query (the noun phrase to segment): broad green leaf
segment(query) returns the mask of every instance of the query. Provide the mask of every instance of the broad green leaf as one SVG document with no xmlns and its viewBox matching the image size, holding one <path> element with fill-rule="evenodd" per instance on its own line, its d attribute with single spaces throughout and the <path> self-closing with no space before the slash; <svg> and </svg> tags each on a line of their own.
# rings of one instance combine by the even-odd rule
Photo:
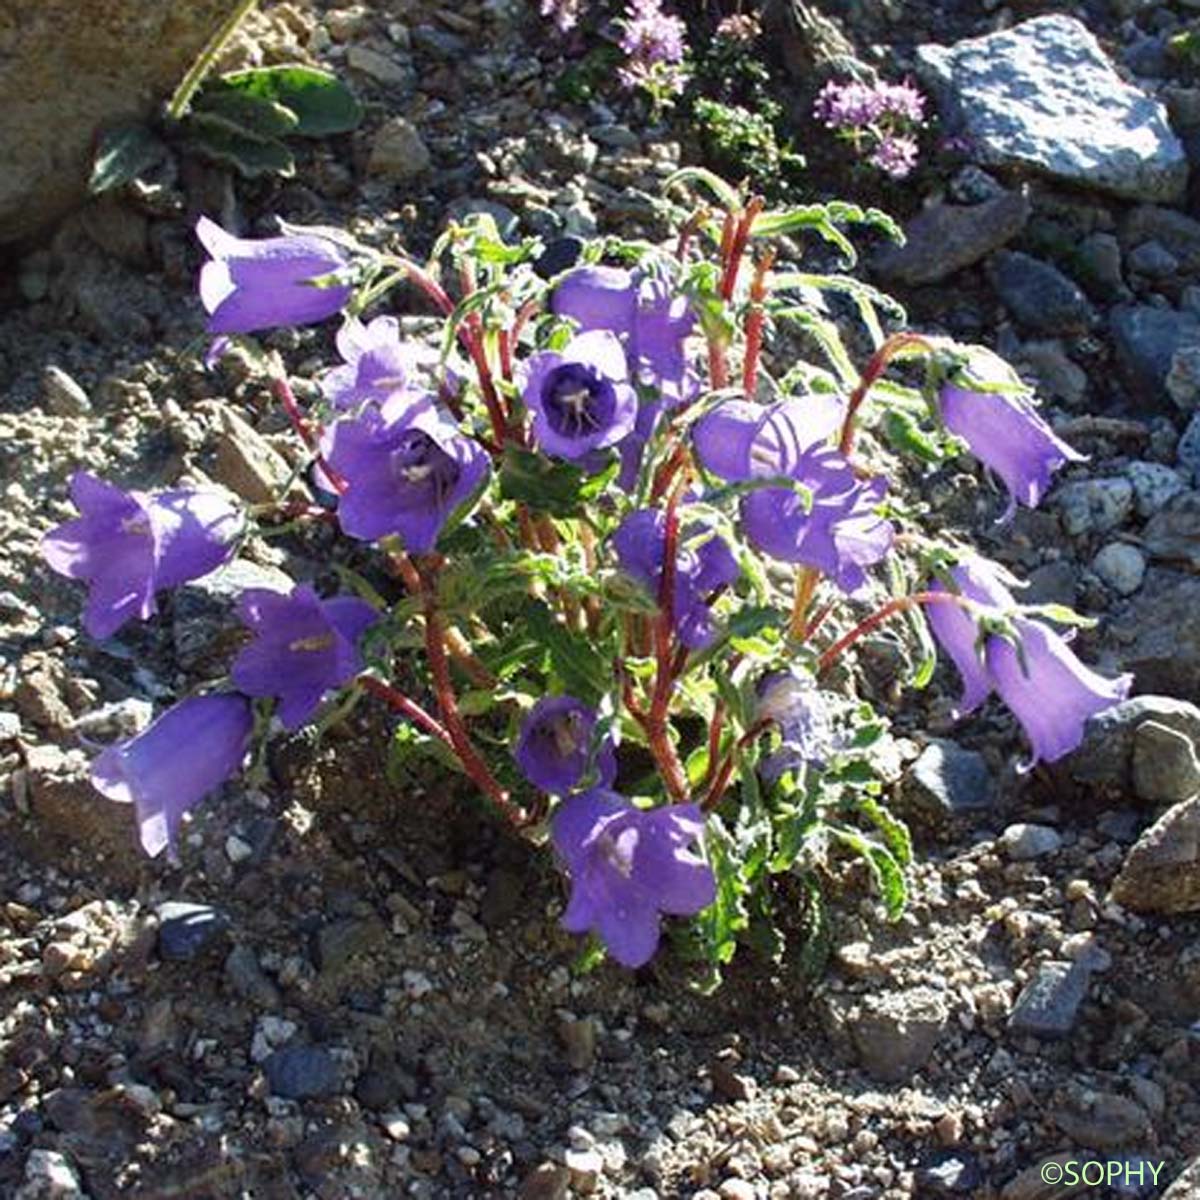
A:
<svg viewBox="0 0 1200 1200">
<path fill-rule="evenodd" d="M 612 677 L 612 665 L 599 651 L 587 634 L 572 632 L 555 619 L 549 608 L 541 601 L 532 601 L 525 607 L 523 625 L 527 631 L 548 653 L 552 672 L 557 678 L 564 692 L 592 705 L 597 704 L 606 691 Z"/>
<path fill-rule="evenodd" d="M 265 140 L 284 137 L 296 131 L 299 120 L 293 111 L 277 102 L 242 90 L 218 86 L 205 89 L 195 101 L 191 116 L 201 112 L 222 118 L 231 126 L 249 136 Z"/>
<path fill-rule="evenodd" d="M 363 108 L 348 86 L 331 73 L 301 64 L 290 64 L 277 66 L 253 68 L 228 73 L 220 77 L 220 82 L 229 87 L 278 104 L 292 111 L 297 119 L 295 133 L 307 137 L 320 137 L 352 131 L 362 122 Z"/>
<path fill-rule="evenodd" d="M 295 172 L 295 162 L 291 151 L 281 141 L 264 140 L 244 134 L 228 122 L 214 114 L 196 111 L 190 114 L 186 125 L 187 133 L 185 149 L 236 169 L 247 179 L 269 174 L 291 177 Z"/>
<path fill-rule="evenodd" d="M 616 458 L 605 469 L 595 474 L 588 474 L 568 463 L 556 461 L 542 455 L 510 445 L 506 448 L 500 471 L 501 494 L 506 498 L 525 503 L 533 510 L 561 517 L 575 516 L 605 489 L 619 468 Z"/>
<path fill-rule="evenodd" d="M 93 162 L 88 188 L 90 194 L 99 195 L 125 185 L 165 157 L 168 148 L 145 124 L 124 124 L 106 131 L 100 137 Z"/>
</svg>

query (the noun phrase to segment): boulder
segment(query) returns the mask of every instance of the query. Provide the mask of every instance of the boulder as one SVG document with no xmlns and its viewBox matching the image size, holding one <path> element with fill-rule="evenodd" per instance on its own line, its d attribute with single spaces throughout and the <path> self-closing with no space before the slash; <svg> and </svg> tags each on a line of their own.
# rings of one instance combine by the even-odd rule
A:
<svg viewBox="0 0 1200 1200">
<path fill-rule="evenodd" d="M 213 33 L 236 7 L 236 0 L 8 0 L 0 9 L 0 145 L 0 243 L 17 241 L 47 227 L 84 201 L 97 135 L 106 128 L 127 121 L 147 118 L 166 100 Z"/>
<path fill-rule="evenodd" d="M 945 118 L 969 138 L 975 159 L 986 164 L 1028 168 L 1062 181 L 1130 198 L 1171 203 L 1183 197 L 1189 167 L 1184 147 L 1169 125 L 1165 108 L 1155 97 L 1123 81 L 1083 22 L 1061 13 L 1032 18 L 1007 30 L 945 46 L 928 44 L 918 49 L 918 72 L 937 93 Z"/>
</svg>

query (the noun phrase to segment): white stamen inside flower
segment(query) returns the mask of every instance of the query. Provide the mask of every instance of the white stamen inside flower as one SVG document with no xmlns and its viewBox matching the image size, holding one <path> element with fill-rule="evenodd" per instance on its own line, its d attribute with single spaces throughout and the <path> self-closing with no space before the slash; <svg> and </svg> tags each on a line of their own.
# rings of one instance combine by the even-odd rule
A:
<svg viewBox="0 0 1200 1200">
<path fill-rule="evenodd" d="M 331 632 L 297 639 L 289 643 L 288 650 L 295 652 L 318 652 L 332 647 L 334 643 L 334 638 Z"/>
</svg>

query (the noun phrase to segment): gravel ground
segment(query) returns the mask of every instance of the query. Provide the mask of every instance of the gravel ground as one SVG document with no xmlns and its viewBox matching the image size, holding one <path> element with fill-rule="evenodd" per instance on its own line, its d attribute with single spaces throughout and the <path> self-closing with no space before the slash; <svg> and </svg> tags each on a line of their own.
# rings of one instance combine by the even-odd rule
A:
<svg viewBox="0 0 1200 1200">
<path fill-rule="evenodd" d="M 425 247 L 445 215 L 483 206 L 530 231 L 662 235 L 655 199 L 662 179 L 694 151 L 675 128 L 645 129 L 617 104 L 575 110 L 554 100 L 555 59 L 523 12 L 499 3 L 440 8 L 403 0 L 366 9 L 275 4 L 250 25 L 230 61 L 314 59 L 346 73 L 369 104 L 361 132 L 317 149 L 298 181 L 233 186 L 225 173 L 186 163 L 139 203 L 100 204 L 17 264 L 0 306 L 0 1196 L 19 1197 L 568 1197 L 810 1198 L 1157 1196 L 1200 1197 L 1200 919 L 1116 902 L 1108 894 L 1143 829 L 1167 806 L 1092 745 L 1064 770 L 1017 777 L 1018 731 L 996 705 L 963 726 L 949 720 L 950 676 L 902 708 L 886 768 L 920 851 L 909 914 L 886 926 L 857 868 L 836 879 L 835 943 L 827 971 L 814 980 L 792 956 L 772 967 L 742 959 L 718 994 L 702 998 L 670 955 L 643 971 L 574 971 L 577 944 L 557 927 L 564 889 L 552 869 L 434 777 L 387 781 L 382 718 L 363 707 L 316 748 L 301 737 L 276 744 L 261 774 L 206 806 L 189 828 L 180 869 L 138 859 L 130 814 L 97 798 L 86 782 L 86 746 L 141 727 L 155 706 L 220 670 L 230 591 L 278 571 L 320 582 L 335 550 L 324 534 L 253 547 L 240 577 L 190 584 L 165 604 L 162 619 L 95 646 L 77 628 L 80 593 L 41 565 L 36 539 L 67 513 L 65 481 L 79 465 L 141 487 L 212 478 L 250 497 L 286 472 L 293 445 L 259 378 L 237 360 L 205 373 L 187 214 L 203 210 L 263 233 L 273 212 L 295 221 L 347 220 L 363 239 Z M 996 490 L 963 462 L 911 484 L 933 521 L 1029 574 L 1037 598 L 1075 603 L 1102 623 L 1078 643 L 1103 669 L 1138 668 L 1141 689 L 1200 700 L 1196 518 L 1170 498 L 1188 488 L 1187 412 L 1143 406 L 1114 371 L 1113 341 L 1095 325 L 1064 335 L 1021 324 L 1013 291 L 1038 275 L 990 265 L 903 292 L 917 326 L 983 340 L 1024 364 L 1090 462 L 1072 467 L 1046 506 L 998 532 Z M 1097 308 L 1157 293 L 1181 307 L 1200 280 L 1200 254 L 1164 283 L 1131 272 L 1130 206 L 1036 186 L 1032 219 L 1009 249 L 1053 259 L 1051 235 L 1110 234 L 1129 295 L 1088 290 Z M 329 329 L 274 333 L 265 340 L 302 384 L 329 354 Z M 1045 1185 L 1042 1164 L 1050 1160 L 1126 1163 L 1122 1187 Z M 860 42 L 893 40 L 900 64 L 919 32 L 864 4 L 847 25 Z M 901 645 L 888 636 L 865 645 L 862 684 L 886 702 Z M 946 4 L 940 38 L 977 33 L 995 18 Z M 1106 739 L 1128 749 L 1141 709 Z M 1124 24 L 1106 14 L 1111 44 L 1129 42 Z M 1167 249 L 1187 248 L 1187 231 L 1172 225 Z M 918 196 L 898 192 L 896 208 L 911 216 Z"/>
</svg>

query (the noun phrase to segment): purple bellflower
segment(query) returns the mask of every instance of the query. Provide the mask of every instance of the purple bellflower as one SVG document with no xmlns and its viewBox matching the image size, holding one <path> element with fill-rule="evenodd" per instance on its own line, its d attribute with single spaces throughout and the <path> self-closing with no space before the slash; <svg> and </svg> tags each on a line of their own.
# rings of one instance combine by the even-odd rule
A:
<svg viewBox="0 0 1200 1200">
<path fill-rule="evenodd" d="M 371 541 L 396 533 L 408 552 L 417 554 L 432 551 L 446 522 L 478 495 L 491 468 L 486 451 L 472 439 L 463 436 L 428 395 L 416 398 L 402 393 L 377 410 L 369 408 L 357 416 L 340 419 L 327 429 L 321 444 L 328 464 L 349 486 L 339 499 L 338 517 L 342 530 L 351 537 Z"/>
<path fill-rule="evenodd" d="M 811 673 L 800 669 L 791 669 L 767 674 L 757 684 L 756 720 L 771 719 L 781 734 L 781 746 L 762 762 L 760 769 L 765 779 L 775 780 L 786 771 L 810 764 L 820 768 L 843 746 L 844 738 L 833 722 L 834 698 L 818 689 Z"/>
<path fill-rule="evenodd" d="M 958 712 L 968 712 L 979 705 L 994 688 L 1016 716 L 1030 742 L 1034 754 L 1026 769 L 1040 761 L 1055 762 L 1082 742 L 1086 719 L 1126 699 L 1133 683 L 1131 674 L 1107 680 L 1080 662 L 1065 639 L 1040 621 L 1013 615 L 1016 604 L 997 565 L 973 555 L 951 569 L 951 576 L 962 594 L 998 616 L 1008 615 L 1021 648 L 998 634 L 988 634 L 980 650 L 980 636 L 974 613 L 950 604 L 929 605 L 927 612 L 934 635 L 955 663 L 964 679 L 964 693 Z M 935 583 L 931 590 L 942 590 L 943 584 Z"/>
<path fill-rule="evenodd" d="M 258 588 L 247 589 L 240 597 L 239 616 L 256 635 L 232 663 L 231 678 L 235 686 L 246 695 L 257 697 L 277 696 L 280 700 L 278 714 L 284 727 L 294 731 L 312 717 L 326 693 L 349 682 L 363 667 L 357 644 L 362 633 L 379 619 L 379 613 L 366 602 L 356 597 L 340 596 L 322 601 L 308 585 L 299 585 L 289 594 Z"/>
<path fill-rule="evenodd" d="M 890 523 L 874 511 L 887 492 L 887 481 L 880 476 L 864 482 L 857 479 L 850 463 L 838 451 L 822 448 L 808 451 L 796 461 L 789 475 L 812 492 L 811 508 L 803 495 L 791 488 L 765 487 L 743 497 L 741 504 L 742 523 L 749 541 L 762 552 L 781 561 L 815 567 L 830 577 L 843 591 L 853 594 L 863 587 L 867 580 L 866 569 L 885 558 L 891 547 L 895 532 Z"/>
<path fill-rule="evenodd" d="M 841 426 L 845 413 L 843 402 L 835 396 L 821 395 L 766 406 L 735 400 L 723 404 L 697 422 L 693 437 L 697 457 L 704 468 L 734 483 L 776 477 L 792 479 L 812 492 L 811 509 L 804 495 L 789 487 L 763 487 L 747 494 L 741 501 L 742 524 L 748 539 L 760 551 L 779 560 L 819 568 L 847 592 L 855 592 L 866 582 L 866 568 L 881 560 L 891 548 L 894 531 L 889 523 L 873 511 L 886 493 L 886 481 L 881 478 L 860 482 L 844 456 L 823 444 Z"/>
<path fill-rule="evenodd" d="M 625 340 L 631 372 L 636 380 L 654 389 L 670 408 L 692 401 L 699 392 L 699 381 L 688 360 L 685 346 L 696 320 L 686 297 L 672 295 L 669 281 L 659 275 L 604 266 L 583 266 L 566 273 L 551 296 L 551 308 L 556 314 L 574 319 L 582 331 L 606 330 Z"/>
<path fill-rule="evenodd" d="M 1001 521 L 1010 519 L 1018 504 L 1035 507 L 1049 487 L 1054 473 L 1067 462 L 1080 461 L 1086 458 L 1060 439 L 1024 397 L 1015 393 L 982 392 L 947 384 L 940 390 L 939 405 L 943 422 L 948 430 L 965 441 L 973 454 L 1002 480 L 1009 492 L 1009 502 Z"/>
<path fill-rule="evenodd" d="M 106 748 L 91 766 L 91 781 L 96 789 L 111 800 L 135 804 L 141 843 L 147 854 L 155 856 L 167 849 L 173 858 L 177 835 L 183 815 L 238 771 L 248 748 L 254 723 L 249 700 L 239 695 L 224 694 L 189 698 L 171 707 L 138 736 Z"/>
<path fill-rule="evenodd" d="M 394 317 L 380 316 L 365 325 L 356 317 L 347 318 L 337 336 L 337 348 L 345 363 L 328 371 L 321 380 L 321 389 L 332 405 L 341 410 L 353 409 L 366 402 L 381 404 L 399 392 L 415 393 L 422 390 L 420 372 L 431 374 L 437 369 L 438 355 L 434 350 L 418 343 L 406 343 L 401 340 L 398 321 Z"/>
<path fill-rule="evenodd" d="M 992 681 L 984 662 L 976 616 L 964 607 L 949 603 L 937 603 L 926 606 L 926 618 L 938 642 L 954 663 L 963 681 L 963 693 L 954 710 L 955 717 L 965 715 L 975 710 L 992 691 Z M 962 596 L 978 604 L 1002 613 L 1015 609 L 1016 602 L 1007 585 L 1006 573 L 993 562 L 972 554 L 950 569 L 949 575 Z M 941 581 L 931 583 L 930 591 L 949 591 Z"/>
<path fill-rule="evenodd" d="M 697 805 L 672 805 L 649 810 L 636 809 L 625 798 L 603 787 L 572 796 L 559 806 L 552 821 L 552 840 L 570 875 L 572 892 L 562 923 L 572 933 L 596 932 L 616 961 L 632 969 L 642 966 L 653 957 L 660 939 L 660 914 L 692 915 L 712 904 L 717 890 L 712 870 L 691 848 L 704 832 L 704 817 Z"/>
<path fill-rule="evenodd" d="M 523 399 L 533 418 L 532 426 L 540 448 L 550 455 L 572 461 L 584 460 L 597 451 L 620 443 L 634 428 L 637 417 L 637 397 L 629 382 L 625 354 L 616 336 L 604 329 L 578 334 L 560 351 L 543 351 L 532 356 L 526 363 L 522 389 Z"/>
<path fill-rule="evenodd" d="M 195 233 L 211 257 L 201 270 L 199 289 L 202 302 L 209 315 L 208 332 L 220 334 L 247 333 L 283 325 L 300 325 L 318 322 L 343 309 L 354 291 L 346 279 L 350 261 L 345 251 L 334 242 L 314 235 L 291 235 L 260 239 L 243 239 L 230 234 L 206 216 L 199 219 Z"/>
<path fill-rule="evenodd" d="M 691 649 L 700 649 L 710 643 L 716 631 L 716 625 L 707 601 L 714 592 L 735 582 L 741 573 L 738 563 L 723 539 L 713 532 L 706 537 L 703 528 L 681 525 L 677 554 L 673 616 L 674 629 L 682 644 Z M 657 598 L 660 592 L 666 539 L 665 513 L 656 509 L 642 509 L 630 513 L 613 535 L 613 545 L 621 568 Z"/>
<path fill-rule="evenodd" d="M 587 769 L 592 737 L 597 717 L 593 710 L 574 697 L 562 695 L 540 699 L 526 716 L 522 724 L 515 752 L 517 763 L 525 777 L 539 789 L 551 794 L 566 794 L 578 786 Z M 600 787 L 610 787 L 616 776 L 615 752 L 611 742 L 606 739 L 597 752 L 595 764 Z"/>
<path fill-rule="evenodd" d="M 766 475 L 785 476 L 807 451 L 824 443 L 841 427 L 845 417 L 845 402 L 839 397 L 827 394 L 817 394 L 803 399 L 793 399 L 766 406 L 747 400 L 728 400 L 707 414 L 694 425 L 693 441 L 697 459 L 705 469 L 730 482 L 741 482 Z"/>
<path fill-rule="evenodd" d="M 97 640 L 109 637 L 131 618 L 148 619 L 156 610 L 156 592 L 205 575 L 222 564 L 232 553 L 233 543 L 242 526 L 241 512 L 216 491 L 175 490 L 157 493 L 126 492 L 82 470 L 72 477 L 71 495 L 82 516 L 58 526 L 44 537 L 41 549 L 48 564 L 61 575 L 84 580 L 91 586 L 84 614 L 84 626 Z"/>
<path fill-rule="evenodd" d="M 985 654 L 987 669 L 1000 696 L 1019 721 L 1032 747 L 1032 758 L 1022 769 L 1029 770 L 1040 761 L 1055 762 L 1081 744 L 1087 719 L 1127 699 L 1134 677 L 1128 673 L 1109 680 L 1088 668 L 1075 655 L 1064 638 L 1039 621 L 1018 619 L 1014 624 L 1021 643 L 1021 653 L 1006 639 L 996 636 L 988 638 Z"/>
<path fill-rule="evenodd" d="M 598 265 L 578 266 L 565 274 L 555 288 L 550 299 L 550 310 L 557 315 L 571 318 L 577 322 L 580 332 L 606 330 L 619 336 L 631 334 L 637 308 L 636 283 L 633 273 L 622 268 Z"/>
</svg>

